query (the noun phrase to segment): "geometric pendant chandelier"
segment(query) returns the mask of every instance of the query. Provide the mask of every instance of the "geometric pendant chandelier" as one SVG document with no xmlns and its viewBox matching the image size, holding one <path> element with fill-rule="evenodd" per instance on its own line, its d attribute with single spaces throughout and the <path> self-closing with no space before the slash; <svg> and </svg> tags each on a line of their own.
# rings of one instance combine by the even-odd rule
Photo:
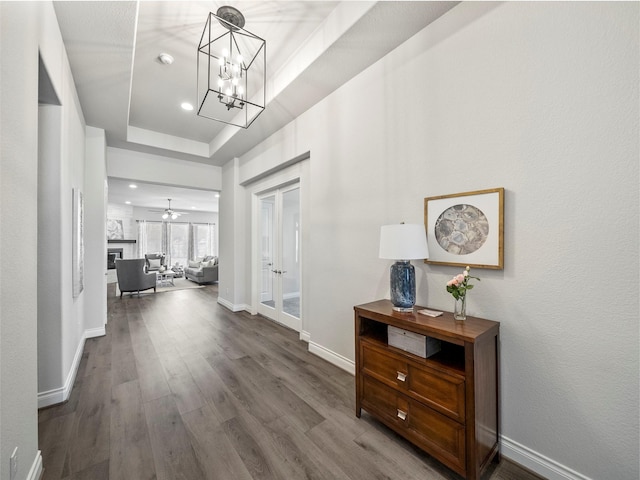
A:
<svg viewBox="0 0 640 480">
<path fill-rule="evenodd" d="M 209 13 L 198 48 L 197 83 L 198 99 L 198 115 L 204 117 L 247 129 L 265 108 L 266 60 L 266 41 L 244 29 L 245 19 L 241 12 L 230 6 L 219 7 L 216 14 Z"/>
</svg>

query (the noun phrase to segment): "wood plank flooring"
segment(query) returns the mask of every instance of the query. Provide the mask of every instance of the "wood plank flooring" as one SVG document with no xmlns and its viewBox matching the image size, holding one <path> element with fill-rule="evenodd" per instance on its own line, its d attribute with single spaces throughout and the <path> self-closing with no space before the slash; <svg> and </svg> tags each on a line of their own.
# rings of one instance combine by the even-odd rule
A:
<svg viewBox="0 0 640 480">
<path fill-rule="evenodd" d="M 234 314 L 217 304 L 217 286 L 119 298 L 109 286 L 107 336 L 87 340 L 71 397 L 66 403 L 39 411 L 39 440 L 43 458 L 45 480 L 194 480 L 205 479 L 232 480 L 290 480 L 307 479 L 330 480 L 457 480 L 461 478 L 362 412 L 362 419 L 355 418 L 354 377 L 308 352 L 306 344 L 298 340 L 298 334 L 265 319 L 243 313 Z M 504 459 L 485 476 L 493 480 L 534 480 L 540 478 Z"/>
</svg>

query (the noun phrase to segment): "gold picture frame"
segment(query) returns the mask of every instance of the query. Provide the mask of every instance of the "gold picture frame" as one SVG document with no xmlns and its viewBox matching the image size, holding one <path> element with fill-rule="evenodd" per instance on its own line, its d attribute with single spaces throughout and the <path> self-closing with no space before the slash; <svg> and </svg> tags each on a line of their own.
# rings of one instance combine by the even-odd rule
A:
<svg viewBox="0 0 640 480">
<path fill-rule="evenodd" d="M 492 269 L 504 269 L 504 188 L 489 189 L 424 198 L 424 219 L 430 256 L 424 263 L 438 265 L 444 265 Z"/>
</svg>

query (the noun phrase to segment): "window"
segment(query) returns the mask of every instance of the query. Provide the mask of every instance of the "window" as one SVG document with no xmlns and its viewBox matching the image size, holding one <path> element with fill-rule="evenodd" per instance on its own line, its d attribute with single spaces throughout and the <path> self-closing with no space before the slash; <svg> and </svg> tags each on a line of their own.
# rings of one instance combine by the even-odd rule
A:
<svg viewBox="0 0 640 480">
<path fill-rule="evenodd" d="M 163 234 L 164 230 L 163 226 L 163 222 L 141 222 L 139 225 L 139 257 L 143 257 L 147 253 L 157 253 L 165 251 L 163 239 Z"/>
<path fill-rule="evenodd" d="M 193 254 L 194 258 L 202 257 L 210 255 L 214 256 L 218 256 L 217 245 L 217 238 L 215 224 L 192 224 Z"/>
<path fill-rule="evenodd" d="M 205 223 L 201 224 L 142 221 L 138 221 L 138 256 L 143 258 L 146 253 L 156 253 L 161 252 L 166 254 L 166 265 L 172 265 L 178 264 L 186 265 L 188 261 L 200 257 L 218 255 L 216 225 Z"/>
<path fill-rule="evenodd" d="M 173 266 L 176 262 L 182 265 L 186 265 L 189 258 L 189 254 L 188 250 L 189 244 L 189 223 L 172 223 L 168 225 L 169 236 L 168 263 Z"/>
</svg>

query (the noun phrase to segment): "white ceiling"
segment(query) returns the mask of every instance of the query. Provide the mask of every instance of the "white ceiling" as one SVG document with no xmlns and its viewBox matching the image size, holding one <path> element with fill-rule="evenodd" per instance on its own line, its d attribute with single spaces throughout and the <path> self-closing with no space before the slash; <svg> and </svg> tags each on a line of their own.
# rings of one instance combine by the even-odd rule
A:
<svg viewBox="0 0 640 480">
<path fill-rule="evenodd" d="M 133 206 L 144 207 L 163 210 L 169 207 L 168 199 L 171 198 L 171 208 L 178 211 L 193 212 L 218 212 L 218 193 L 213 191 L 189 189 L 172 186 L 154 184 L 115 178 L 109 178 L 108 193 L 110 203 L 123 204 L 129 202 Z M 138 188 L 130 188 L 131 184 L 135 184 Z"/>
<path fill-rule="evenodd" d="M 454 7 L 459 2 L 407 1 L 261 1 L 63 1 L 55 0 L 54 5 L 86 123 L 105 130 L 108 146 L 127 149 L 219 166 L 245 153 L 390 51 Z M 196 80 L 197 48 L 209 12 L 215 12 L 222 5 L 232 5 L 242 12 L 246 20 L 245 29 L 267 41 L 267 108 L 247 130 L 200 117 L 179 107 L 182 102 L 197 103 Z M 156 59 L 164 51 L 176 59 L 172 65 L 163 65 Z M 115 202 L 116 188 L 110 182 L 109 202 Z"/>
</svg>

